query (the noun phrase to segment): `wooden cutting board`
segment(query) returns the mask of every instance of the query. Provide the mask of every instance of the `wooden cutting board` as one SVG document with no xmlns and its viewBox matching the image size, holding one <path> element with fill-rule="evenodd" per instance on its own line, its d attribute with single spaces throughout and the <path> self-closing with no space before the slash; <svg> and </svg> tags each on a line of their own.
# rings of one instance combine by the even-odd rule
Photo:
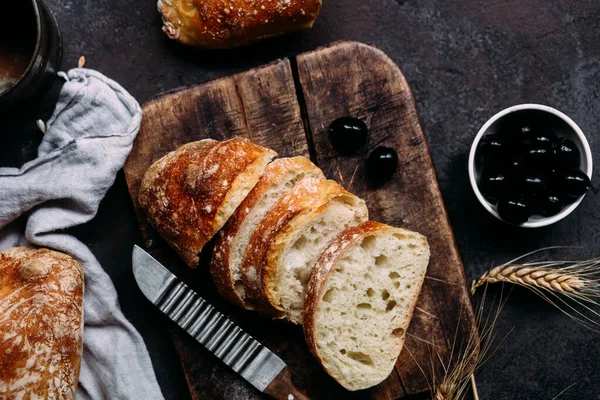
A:
<svg viewBox="0 0 600 400">
<path fill-rule="evenodd" d="M 279 355 L 291 368 L 296 385 L 313 399 L 397 399 L 427 391 L 432 380 L 432 369 L 439 369 L 438 358 L 447 363 L 454 343 L 459 344 L 472 332 L 474 320 L 463 268 L 440 192 L 432 162 L 411 91 L 400 69 L 380 50 L 358 42 L 341 42 L 328 47 L 279 61 L 232 76 L 161 95 L 145 104 L 141 129 L 124 169 L 129 189 L 137 211 L 145 248 L 199 293 L 253 336 Z M 151 163 L 182 144 L 205 138 L 222 140 L 239 135 L 276 150 L 283 157 L 299 155 L 309 156 L 328 176 L 367 201 L 371 219 L 414 230 L 427 236 L 431 247 L 431 258 L 425 283 L 407 335 L 406 345 L 390 377 L 376 388 L 352 393 L 346 391 L 326 374 L 306 348 L 301 328 L 235 308 L 219 298 L 207 272 L 209 254 L 201 254 L 201 266 L 194 271 L 186 267 L 148 224 L 139 212 L 137 196 L 142 176 Z M 262 395 L 222 364 L 211 354 L 174 325 L 169 324 L 193 399 L 262 399 Z M 327 132 L 329 124 L 336 118 L 348 115 L 355 116 L 365 121 L 371 131 L 367 145 L 355 156 L 340 156 L 331 147 Z M 398 170 L 391 181 L 378 188 L 369 187 L 365 177 L 365 161 L 368 154 L 380 144 L 396 148 L 399 158 Z"/>
</svg>

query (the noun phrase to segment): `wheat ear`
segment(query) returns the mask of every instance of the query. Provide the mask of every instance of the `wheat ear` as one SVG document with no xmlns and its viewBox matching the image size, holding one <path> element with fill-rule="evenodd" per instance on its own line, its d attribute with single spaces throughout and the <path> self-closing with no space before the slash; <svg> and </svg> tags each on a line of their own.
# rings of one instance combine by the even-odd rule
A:
<svg viewBox="0 0 600 400">
<path fill-rule="evenodd" d="M 549 261 L 525 263 L 515 263 L 516 260 L 496 267 L 485 273 L 477 280 L 472 283 L 472 292 L 482 285 L 501 282 L 522 286 L 532 291 L 576 321 L 593 330 L 600 330 L 600 315 L 598 311 L 600 294 L 600 259 L 596 258 L 585 261 Z"/>
<path fill-rule="evenodd" d="M 591 286 L 591 282 L 588 282 L 585 278 L 569 273 L 549 268 L 523 265 L 506 265 L 495 267 L 491 271 L 487 272 L 478 280 L 473 282 L 472 291 L 486 283 L 493 283 L 502 282 L 511 283 L 526 287 L 534 286 L 544 290 L 552 290 L 558 292 L 562 292 L 577 293 L 578 291 Z"/>
</svg>

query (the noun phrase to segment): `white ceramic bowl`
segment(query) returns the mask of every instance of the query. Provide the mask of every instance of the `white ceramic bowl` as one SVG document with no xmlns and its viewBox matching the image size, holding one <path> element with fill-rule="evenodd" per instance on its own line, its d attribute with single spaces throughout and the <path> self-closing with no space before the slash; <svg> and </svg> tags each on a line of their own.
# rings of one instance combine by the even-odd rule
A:
<svg viewBox="0 0 600 400">
<path fill-rule="evenodd" d="M 500 218 L 495 206 L 485 199 L 479 189 L 477 184 L 481 171 L 480 161 L 476 157 L 476 150 L 483 135 L 496 133 L 500 123 L 507 118 L 520 118 L 521 114 L 527 118 L 541 120 L 548 124 L 559 137 L 567 137 L 575 143 L 581 155 L 579 168 L 591 179 L 593 166 L 591 151 L 587 140 L 583 133 L 574 121 L 560 111 L 547 106 L 536 104 L 523 104 L 510 107 L 499 112 L 486 122 L 476 135 L 470 150 L 468 165 L 469 179 L 474 192 L 479 201 L 487 211 L 500 220 L 505 221 Z M 579 205 L 585 195 L 568 205 L 559 213 L 550 217 L 545 217 L 538 215 L 534 215 L 526 222 L 517 226 L 529 228 L 543 227 L 554 223 L 566 217 Z"/>
</svg>

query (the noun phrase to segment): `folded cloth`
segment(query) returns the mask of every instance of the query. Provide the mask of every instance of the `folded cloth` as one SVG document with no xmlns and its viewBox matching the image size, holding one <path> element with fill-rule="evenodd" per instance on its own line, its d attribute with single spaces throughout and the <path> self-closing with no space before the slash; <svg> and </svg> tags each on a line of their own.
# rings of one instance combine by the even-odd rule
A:
<svg viewBox="0 0 600 400">
<path fill-rule="evenodd" d="M 99 73 L 88 69 L 75 69 L 60 75 L 67 79 L 38 151 L 38 158 L 25 164 L 22 168 L 0 168 L 0 249 L 20 245 L 31 245 L 47 247 L 67 253 L 78 259 L 83 265 L 85 277 L 84 322 L 84 346 L 77 399 L 163 399 L 143 339 L 121 312 L 115 289 L 109 277 L 88 248 L 63 230 L 88 222 L 96 215 L 100 203 L 124 163 L 139 129 L 142 114 L 138 103 L 120 86 Z"/>
</svg>

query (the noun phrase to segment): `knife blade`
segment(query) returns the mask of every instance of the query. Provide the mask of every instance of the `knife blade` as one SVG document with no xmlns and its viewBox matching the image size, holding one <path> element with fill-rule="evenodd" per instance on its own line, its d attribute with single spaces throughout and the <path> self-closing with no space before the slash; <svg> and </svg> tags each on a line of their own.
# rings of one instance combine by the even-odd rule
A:
<svg viewBox="0 0 600 400">
<path fill-rule="evenodd" d="M 222 361 L 245 379 L 257 389 L 277 399 L 292 400 L 310 400 L 292 384 L 290 372 L 286 365 L 279 357 L 246 333 L 234 323 L 181 281 L 159 262 L 135 244 L 132 255 L 133 271 L 135 279 L 143 294 L 167 316 Z"/>
</svg>

